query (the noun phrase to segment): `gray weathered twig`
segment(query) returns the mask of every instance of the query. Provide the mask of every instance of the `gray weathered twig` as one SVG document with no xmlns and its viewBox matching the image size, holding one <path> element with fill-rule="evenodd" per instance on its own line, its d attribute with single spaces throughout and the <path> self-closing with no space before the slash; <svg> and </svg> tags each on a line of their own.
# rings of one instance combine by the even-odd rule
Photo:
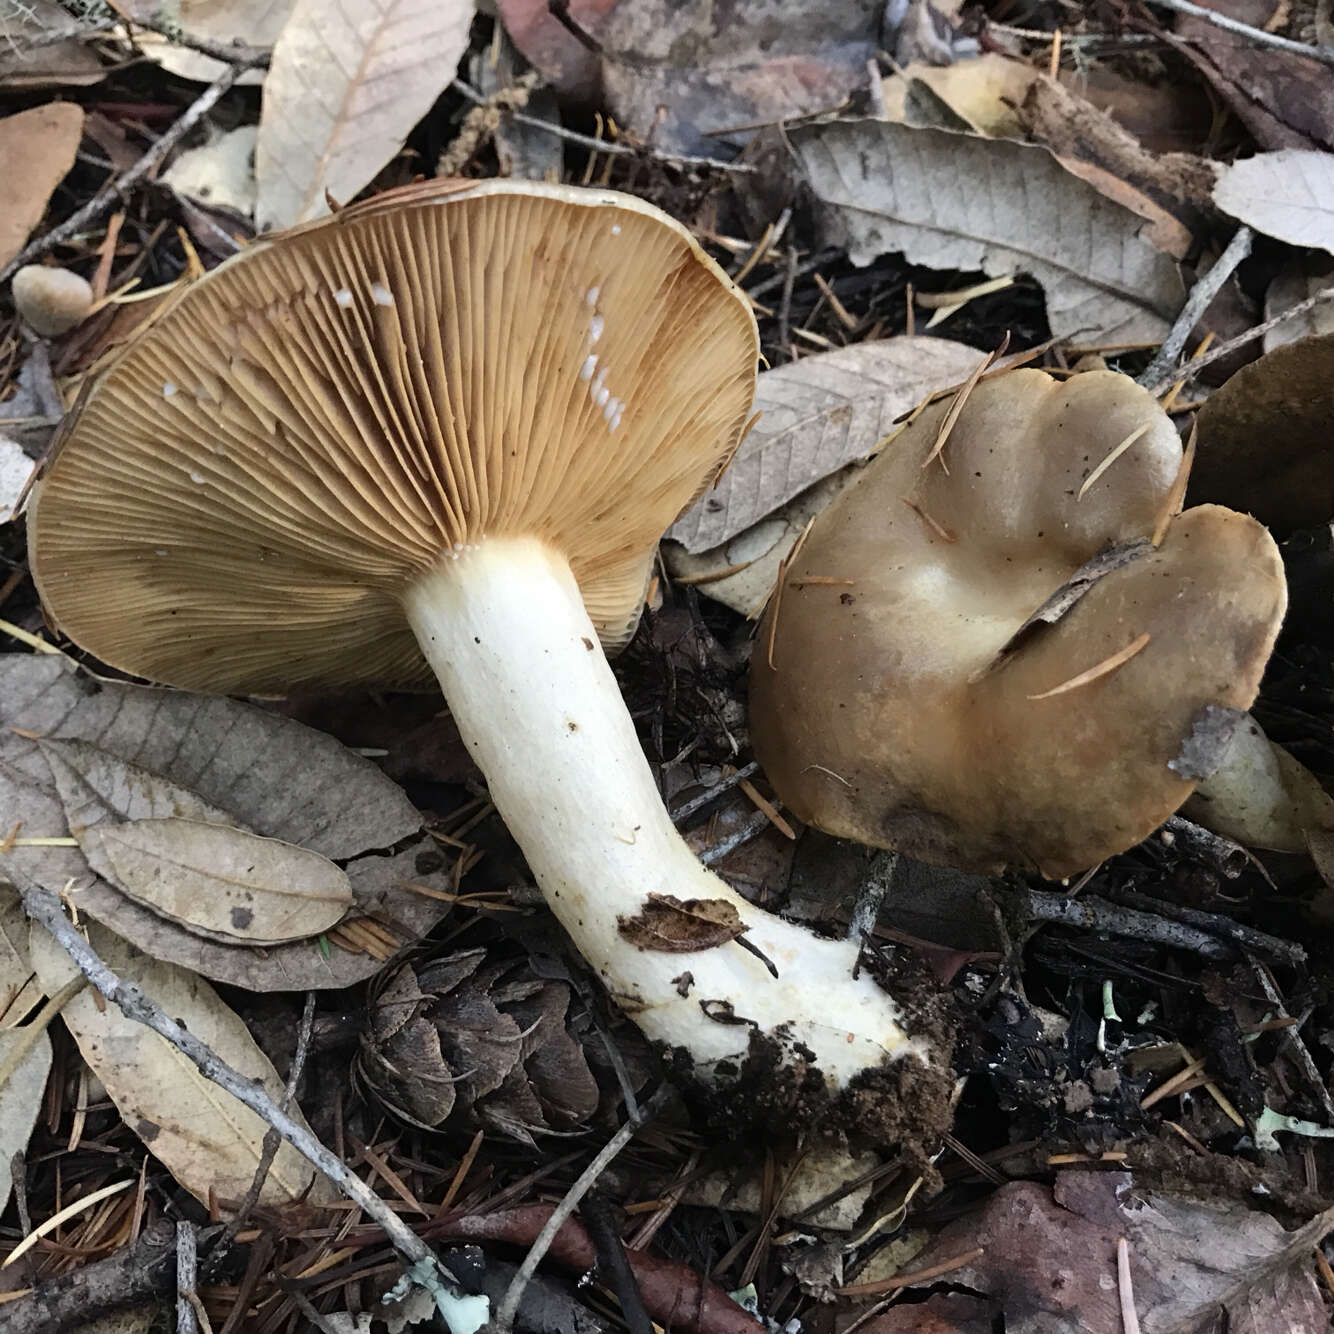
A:
<svg viewBox="0 0 1334 1334">
<path fill-rule="evenodd" d="M 435 1275 L 437 1305 L 450 1299 L 440 1281 L 449 1278 L 425 1243 L 402 1222 L 397 1213 L 306 1128 L 275 1103 L 262 1086 L 236 1072 L 200 1040 L 163 1012 L 140 988 L 115 974 L 67 919 L 57 895 L 35 886 L 22 886 L 19 891 L 27 914 L 47 929 L 93 985 L 108 1000 L 117 1005 L 127 1017 L 157 1033 L 188 1058 L 205 1078 L 220 1086 L 266 1122 L 380 1226 L 395 1249 L 409 1263 L 414 1279 L 429 1287 Z M 460 1334 L 473 1334 L 465 1324 Z"/>
<path fill-rule="evenodd" d="M 1237 953 L 1208 932 L 1152 914 L 1118 906 L 1094 897 L 1070 898 L 1063 895 L 1028 890 L 1020 892 L 1020 898 L 1032 919 L 1067 925 L 1189 950 L 1211 959 L 1232 959 Z"/>
<path fill-rule="evenodd" d="M 490 1328 L 493 1334 L 509 1334 L 525 1287 L 560 1230 L 607 1167 L 634 1136 L 642 1125 L 662 1107 L 668 1097 L 668 1088 L 664 1085 L 639 1107 L 638 1114 L 629 1116 L 624 1124 L 575 1181 L 538 1234 L 518 1270 L 493 1318 Z"/>
<path fill-rule="evenodd" d="M 0 271 L 0 282 L 8 279 L 15 271 L 75 237 L 85 228 L 96 221 L 156 169 L 189 132 L 217 103 L 249 66 L 242 62 L 226 66 L 219 76 L 136 162 L 105 185 L 83 206 L 63 222 L 30 243 Z"/>
<path fill-rule="evenodd" d="M 1150 364 L 1138 379 L 1140 385 L 1152 392 L 1177 377 L 1176 362 L 1194 328 L 1226 281 L 1251 251 L 1254 233 L 1245 225 L 1238 228 L 1225 250 L 1209 271 L 1197 280 L 1176 320 Z"/>
<path fill-rule="evenodd" d="M 1203 21 L 1254 43 L 1318 61 L 1327 65 L 1334 65 L 1334 49 L 1313 46 L 1256 28 L 1218 12 L 1184 0 L 1147 0 L 1151 5 Z"/>
</svg>

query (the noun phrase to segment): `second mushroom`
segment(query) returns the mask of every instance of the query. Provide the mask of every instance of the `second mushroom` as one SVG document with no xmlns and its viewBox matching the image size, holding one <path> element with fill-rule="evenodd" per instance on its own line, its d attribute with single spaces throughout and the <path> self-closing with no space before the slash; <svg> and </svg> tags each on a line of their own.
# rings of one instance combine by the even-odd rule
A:
<svg viewBox="0 0 1334 1334">
<path fill-rule="evenodd" d="M 1098 369 L 1061 381 L 1032 369 L 990 378 L 925 410 L 822 514 L 792 556 L 757 638 L 750 683 L 755 752 L 779 794 L 800 818 L 831 833 L 933 862 L 989 872 L 1016 865 L 1059 879 L 1140 842 L 1189 798 L 1199 782 L 1261 736 L 1247 716 L 1287 607 L 1281 555 L 1266 529 L 1246 515 L 1209 504 L 1179 512 L 1189 466 L 1173 423 L 1154 398 L 1126 376 Z"/>
</svg>

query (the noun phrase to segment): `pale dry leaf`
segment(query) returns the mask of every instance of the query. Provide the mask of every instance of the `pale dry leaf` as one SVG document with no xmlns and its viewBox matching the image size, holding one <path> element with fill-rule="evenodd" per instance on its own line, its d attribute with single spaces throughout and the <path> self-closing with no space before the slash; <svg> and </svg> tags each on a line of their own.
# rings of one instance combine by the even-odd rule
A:
<svg viewBox="0 0 1334 1334">
<path fill-rule="evenodd" d="M 130 818 L 177 816 L 224 823 L 310 849 L 345 864 L 355 904 L 406 945 L 417 940 L 448 911 L 448 900 L 429 896 L 453 887 L 446 860 L 430 837 L 419 834 L 421 818 L 399 788 L 372 763 L 306 726 L 237 701 L 88 679 L 59 656 L 0 655 L 0 811 L 27 836 L 66 837 L 70 821 L 90 825 Z M 382 965 L 376 957 L 305 939 L 261 951 L 203 938 L 134 902 L 94 874 L 78 847 L 16 847 L 0 857 L 0 875 L 57 892 L 73 881 L 81 911 L 105 923 L 147 952 L 215 979 L 257 991 L 341 988 L 363 981 Z"/>
<path fill-rule="evenodd" d="M 182 195 L 213 208 L 228 210 L 250 220 L 255 210 L 257 187 L 254 164 L 257 129 L 251 124 L 214 136 L 206 145 L 182 153 L 163 176 L 164 183 Z"/>
<path fill-rule="evenodd" d="M 1292 261 L 1274 277 L 1266 291 L 1264 305 L 1264 318 L 1267 322 L 1319 292 L 1334 287 L 1334 260 L 1317 256 L 1302 256 Z M 1300 315 L 1291 318 L 1268 330 L 1263 337 L 1263 350 L 1267 353 L 1280 346 L 1296 342 L 1307 337 L 1334 334 L 1334 299 L 1326 299 Z"/>
<path fill-rule="evenodd" d="M 92 867 L 137 902 L 199 934 L 230 943 L 270 946 L 315 936 L 332 928 L 354 903 L 347 873 L 325 857 L 280 840 L 266 839 L 228 826 L 175 818 L 130 821 L 87 828 L 77 835 Z"/>
<path fill-rule="evenodd" d="M 1296 149 L 1262 153 L 1235 163 L 1223 171 L 1212 193 L 1218 208 L 1257 231 L 1293 245 L 1316 248 L 1334 252 L 1334 153 Z"/>
<path fill-rule="evenodd" d="M 666 534 L 692 554 L 709 550 L 735 537 L 818 481 L 868 453 L 892 430 L 896 419 L 934 391 L 964 380 L 983 356 L 978 350 L 952 340 L 920 336 L 900 336 L 810 356 L 760 374 L 754 406 L 761 416 L 714 487 L 704 493 Z"/>
<path fill-rule="evenodd" d="M 398 786 L 368 760 L 353 753 L 331 737 L 283 717 L 232 699 L 111 682 L 97 683 L 77 674 L 67 660 L 58 657 L 19 654 L 0 656 L 0 727 L 21 728 L 43 737 L 86 741 L 191 791 L 256 832 L 310 848 L 338 862 L 372 849 L 391 847 L 421 828 L 421 817 Z"/>
<path fill-rule="evenodd" d="M 25 1056 L 0 1089 L 0 1215 L 5 1210 L 12 1188 L 11 1160 L 16 1153 L 25 1150 L 39 1114 L 52 1061 L 52 1048 L 48 1037 L 44 1032 L 36 1040 Z M 0 1031 L 0 1064 L 3 1064 L 24 1036 L 20 1030 Z"/>
<path fill-rule="evenodd" d="M 60 86 L 85 86 L 102 81 L 108 71 L 92 48 L 77 37 L 61 42 L 32 45 L 32 38 L 43 36 L 48 30 L 68 27 L 70 14 L 55 0 L 25 0 L 20 4 L 8 4 L 0 15 L 0 88 L 8 91 Z"/>
<path fill-rule="evenodd" d="M 89 742 L 75 739 L 38 738 L 37 743 L 51 770 L 70 830 L 77 833 L 88 827 L 113 822 L 172 818 L 233 826 L 239 823 L 221 808 L 203 800 L 195 792 Z"/>
<path fill-rule="evenodd" d="M 258 1164 L 267 1125 L 253 1112 L 199 1072 L 191 1061 L 159 1035 L 126 1017 L 116 1005 L 100 1002 L 90 987 L 67 1003 L 61 1014 L 89 1067 L 102 1083 L 124 1120 L 182 1187 L 206 1204 L 213 1190 L 221 1201 L 236 1203 L 246 1194 Z M 283 1082 L 241 1021 L 202 978 L 142 954 L 109 931 L 92 922 L 88 942 L 116 975 L 139 986 L 150 999 L 239 1074 L 260 1084 L 275 1101 L 283 1097 Z M 333 1186 L 285 1141 L 279 1147 L 261 1193 L 261 1202 L 275 1207 L 296 1200 L 311 1186 L 308 1203 L 318 1206 L 337 1198 Z M 69 957 L 45 929 L 34 924 L 31 942 L 33 963 L 43 984 L 57 990 L 70 975 Z M 290 1114 L 304 1126 L 300 1110 L 293 1108 Z"/>
<path fill-rule="evenodd" d="M 326 194 L 340 202 L 350 201 L 401 148 L 407 136 L 449 84 L 467 46 L 474 9 L 473 0 L 297 0 L 276 44 L 264 88 L 256 154 L 258 184 L 257 223 L 261 230 L 284 227 L 328 213 Z"/>
<path fill-rule="evenodd" d="M 6 436 L 0 436 L 0 525 L 9 521 L 14 517 L 14 508 L 28 483 L 35 468 L 35 463 L 18 444 Z"/>
<path fill-rule="evenodd" d="M 18 892 L 10 885 L 0 882 L 0 1031 L 9 1029 L 22 1022 L 43 997 L 34 976 L 28 953 L 28 922 Z"/>
<path fill-rule="evenodd" d="M 1143 221 L 1067 171 L 1042 147 L 863 119 L 811 125 L 787 132 L 794 154 L 814 194 L 822 242 L 847 248 L 854 263 L 867 264 L 884 252 L 901 251 L 911 262 L 944 269 L 980 269 L 990 276 L 1029 274 L 1043 286 L 1051 331 L 1059 337 L 1121 342 L 1158 340 L 1166 333 L 1185 296 L 1178 266 L 1141 234 Z"/>
<path fill-rule="evenodd" d="M 77 104 L 65 102 L 53 102 L 0 119 L 0 180 L 6 184 L 0 198 L 0 266 L 8 263 L 20 251 L 45 212 L 50 197 L 74 163 L 82 131 L 84 113 Z"/>
<path fill-rule="evenodd" d="M 160 20 L 167 15 L 191 36 L 224 44 L 238 41 L 247 46 L 268 49 L 275 43 L 291 11 L 294 0 L 171 0 L 169 7 L 160 0 L 121 0 L 118 8 L 132 19 Z M 222 62 L 176 43 L 160 33 L 136 31 L 136 43 L 148 56 L 170 72 L 184 79 L 212 83 L 224 69 Z M 259 85 L 265 74 L 259 69 L 242 73 L 238 83 Z"/>
<path fill-rule="evenodd" d="M 925 87 L 961 124 L 989 137 L 1021 138 L 1025 132 L 1017 111 L 1039 73 L 1033 66 L 1000 53 L 986 52 L 976 57 L 939 66 L 921 60 L 910 63 L 882 82 L 887 119 L 916 127 L 953 128 L 938 117 L 938 102 L 920 97 L 920 87 Z"/>
</svg>

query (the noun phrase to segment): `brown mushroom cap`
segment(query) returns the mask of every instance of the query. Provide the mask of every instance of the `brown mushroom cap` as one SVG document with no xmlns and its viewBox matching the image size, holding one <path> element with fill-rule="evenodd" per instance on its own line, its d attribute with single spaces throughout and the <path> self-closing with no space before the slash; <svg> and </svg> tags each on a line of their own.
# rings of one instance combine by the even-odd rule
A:
<svg viewBox="0 0 1334 1334">
<path fill-rule="evenodd" d="M 431 182 L 394 192 L 249 248 L 186 289 L 100 375 L 41 485 L 29 524 L 33 572 L 50 616 L 75 641 L 114 666 L 181 687 L 264 692 L 303 682 L 411 684 L 431 679 L 399 606 L 404 587 L 451 552 L 499 534 L 536 535 L 566 555 L 598 632 L 613 645 L 634 631 L 656 540 L 734 449 L 751 409 L 758 338 L 748 303 L 681 225 L 637 199 L 607 191 L 491 180 L 485 183 Z"/>
<path fill-rule="evenodd" d="M 929 462 L 949 400 L 930 407 L 820 516 L 794 558 L 757 638 L 751 677 L 752 732 L 756 753 L 779 795 L 800 818 L 829 832 L 931 861 L 989 872 L 1017 864 L 1059 878 L 1141 841 L 1184 801 L 1195 785 L 1169 768 L 1207 704 L 1246 710 L 1256 693 L 1287 602 L 1281 560 L 1270 534 L 1251 518 L 1211 505 L 1174 518 L 1156 549 L 1147 542 L 1171 505 L 1182 452 L 1174 426 L 1152 397 L 1123 375 L 1092 371 L 1063 382 L 1024 369 L 979 384 L 967 400 L 938 459 Z M 1052 624 L 1025 622 L 1092 557 L 1138 542 Z M 1066 692 L 1046 693 L 1128 650 L 1146 634 L 1149 640 L 1122 664 Z M 1099 464 L 1137 431 L 1139 435 L 1078 495 Z"/>
</svg>

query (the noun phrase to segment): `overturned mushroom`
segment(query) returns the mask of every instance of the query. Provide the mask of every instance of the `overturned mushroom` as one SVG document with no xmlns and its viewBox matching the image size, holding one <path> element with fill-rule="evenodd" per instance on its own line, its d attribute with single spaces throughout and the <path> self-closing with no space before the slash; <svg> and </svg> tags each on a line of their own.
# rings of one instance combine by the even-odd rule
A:
<svg viewBox="0 0 1334 1334">
<path fill-rule="evenodd" d="M 758 634 L 751 678 L 752 732 L 757 756 L 783 799 L 801 818 L 837 835 L 904 851 L 923 860 L 992 872 L 1012 864 L 1064 877 L 1139 842 L 1184 802 L 1203 775 L 1217 769 L 1255 695 L 1286 606 L 1280 554 L 1266 530 L 1247 516 L 1210 505 L 1175 514 L 1184 477 L 1182 448 L 1172 423 L 1153 398 L 1123 375 L 1094 370 L 1064 381 L 1023 369 L 978 384 L 968 395 L 931 406 L 821 515 L 793 556 Z"/>
<path fill-rule="evenodd" d="M 750 415 L 758 340 L 748 304 L 679 224 L 638 200 L 608 192 L 496 181 L 412 186 L 248 249 L 188 289 L 101 374 L 41 486 L 30 524 L 33 569 L 49 615 L 74 640 L 115 667 L 191 689 L 266 692 L 304 683 L 420 683 L 436 673 L 469 749 L 554 912 L 614 997 L 646 1032 L 707 1078 L 735 1077 L 757 1041 L 786 1081 L 836 1092 L 865 1070 L 923 1050 L 901 1029 L 899 1008 L 856 962 L 857 951 L 758 911 L 697 862 L 670 823 L 600 644 L 622 644 L 636 625 L 658 536 L 730 455 Z M 652 949 L 631 929 L 649 904 L 667 899 L 723 905 L 739 925 L 734 933 Z"/>
</svg>

